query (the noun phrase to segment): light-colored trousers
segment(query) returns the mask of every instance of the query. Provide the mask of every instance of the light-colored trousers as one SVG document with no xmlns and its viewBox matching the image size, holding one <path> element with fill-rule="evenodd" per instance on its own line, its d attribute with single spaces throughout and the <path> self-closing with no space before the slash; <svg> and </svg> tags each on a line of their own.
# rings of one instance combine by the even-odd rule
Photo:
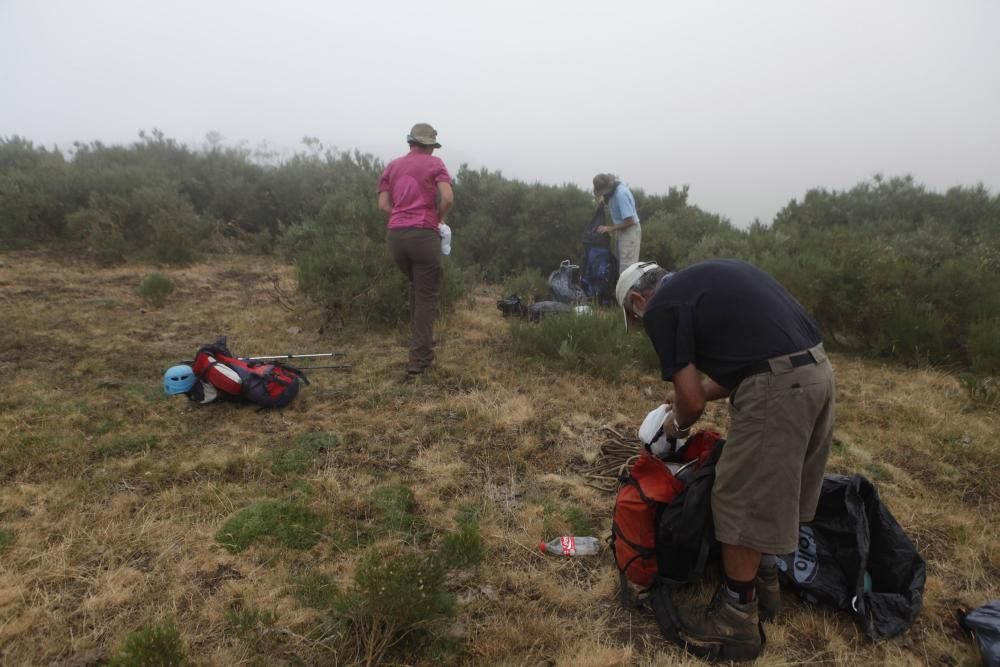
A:
<svg viewBox="0 0 1000 667">
<path fill-rule="evenodd" d="M 619 232 L 615 232 L 616 248 L 616 255 L 618 262 L 619 270 L 619 274 L 632 264 L 639 262 L 641 241 L 641 228 L 640 224 L 635 224 Z"/>
</svg>

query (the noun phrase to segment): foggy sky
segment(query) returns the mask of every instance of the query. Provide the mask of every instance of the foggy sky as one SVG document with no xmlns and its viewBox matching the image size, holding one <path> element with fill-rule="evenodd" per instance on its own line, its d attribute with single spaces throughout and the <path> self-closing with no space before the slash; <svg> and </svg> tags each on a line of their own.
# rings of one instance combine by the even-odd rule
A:
<svg viewBox="0 0 1000 667">
<path fill-rule="evenodd" d="M 870 176 L 910 174 L 933 190 L 981 182 L 996 194 L 1000 185 L 1000 1 L 814 1 L 564 2 L 560 1 L 286 2 L 187 0 L 0 0 L 0 137 L 17 134 L 47 146 L 69 147 L 73 141 L 132 142 L 140 129 L 158 128 L 179 141 L 200 147 L 207 132 L 218 131 L 230 142 L 298 150 L 303 136 L 318 136 L 327 146 L 363 150 L 388 160 L 405 151 L 405 135 L 414 121 L 432 122 L 444 147 L 438 153 L 453 172 L 464 162 L 523 180 L 588 187 L 593 174 L 607 170 L 651 194 L 689 183 L 692 202 L 741 226 L 757 218 L 769 223 L 778 210 L 811 187 L 846 188 Z"/>
</svg>

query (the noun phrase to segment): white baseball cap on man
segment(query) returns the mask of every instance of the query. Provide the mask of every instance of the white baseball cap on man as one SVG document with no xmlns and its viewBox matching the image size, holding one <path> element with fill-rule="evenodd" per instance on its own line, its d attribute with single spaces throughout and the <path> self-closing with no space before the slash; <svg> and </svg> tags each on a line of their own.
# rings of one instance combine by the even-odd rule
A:
<svg viewBox="0 0 1000 667">
<path fill-rule="evenodd" d="M 626 331 L 628 331 L 628 311 L 625 305 L 625 300 L 630 291 L 632 291 L 643 276 L 648 272 L 662 269 L 659 265 L 654 262 L 636 262 L 625 269 L 621 274 L 616 285 L 615 293 L 618 304 L 622 307 Z"/>
</svg>

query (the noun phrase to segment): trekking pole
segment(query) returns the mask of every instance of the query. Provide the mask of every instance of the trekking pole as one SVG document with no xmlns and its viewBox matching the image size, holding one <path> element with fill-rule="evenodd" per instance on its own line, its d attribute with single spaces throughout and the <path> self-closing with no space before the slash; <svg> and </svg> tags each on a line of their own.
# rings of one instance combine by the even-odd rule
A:
<svg viewBox="0 0 1000 667">
<path fill-rule="evenodd" d="M 289 359 L 312 358 L 326 357 L 345 356 L 345 353 L 341 352 L 331 352 L 329 353 L 303 354 L 289 354 L 264 356 L 240 357 L 239 359 L 246 361 L 251 360 L 270 360 Z"/>
<path fill-rule="evenodd" d="M 351 370 L 352 366 L 349 364 L 342 365 L 313 366 L 296 366 L 295 368 L 299 370 L 331 369 L 346 370 Z"/>
</svg>

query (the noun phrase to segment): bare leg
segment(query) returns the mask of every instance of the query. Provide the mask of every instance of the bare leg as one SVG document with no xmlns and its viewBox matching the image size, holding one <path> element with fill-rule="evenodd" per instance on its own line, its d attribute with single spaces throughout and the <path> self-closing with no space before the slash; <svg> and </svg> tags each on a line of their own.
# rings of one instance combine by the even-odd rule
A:
<svg viewBox="0 0 1000 667">
<path fill-rule="evenodd" d="M 753 580 L 757 573 L 762 553 L 747 547 L 736 545 L 722 544 L 722 564 L 726 576 L 735 581 L 746 582 Z"/>
</svg>

